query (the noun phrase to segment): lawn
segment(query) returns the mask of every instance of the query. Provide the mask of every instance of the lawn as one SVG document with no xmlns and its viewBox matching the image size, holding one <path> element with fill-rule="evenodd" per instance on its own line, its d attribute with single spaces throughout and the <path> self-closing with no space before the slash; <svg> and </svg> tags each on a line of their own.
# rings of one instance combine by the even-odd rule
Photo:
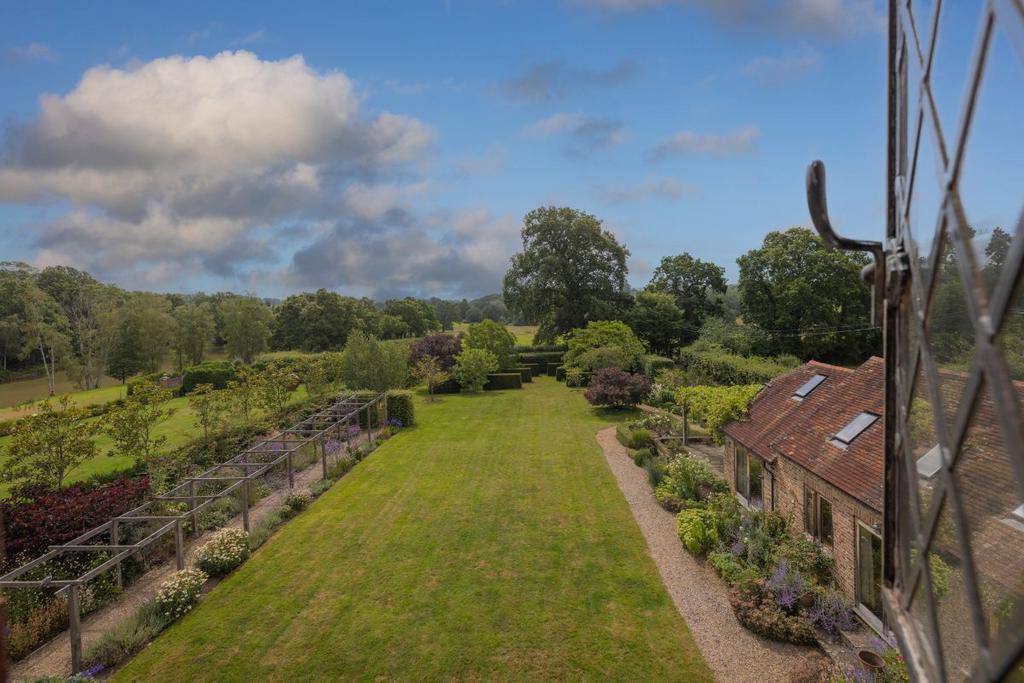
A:
<svg viewBox="0 0 1024 683">
<path fill-rule="evenodd" d="M 169 450 L 184 445 L 202 434 L 195 424 L 195 414 L 190 406 L 188 397 L 176 397 L 167 402 L 167 406 L 174 410 L 174 414 L 156 426 L 153 432 L 156 437 L 165 436 L 167 440 L 164 449 Z M 71 472 L 68 479 L 69 483 L 85 480 L 96 474 L 104 474 L 129 469 L 132 465 L 132 460 L 128 457 L 108 455 L 112 447 L 112 441 L 102 432 L 96 439 L 99 455 L 85 462 Z M 12 437 L 0 437 L 0 463 L 6 456 L 7 445 Z M 291 395 L 290 403 L 302 400 L 307 396 L 304 385 Z M 9 485 L 0 483 L 0 498 L 6 496 L 9 490 Z M 258 416 L 262 412 L 257 409 L 254 414 Z"/>
<path fill-rule="evenodd" d="M 615 419 L 591 409 L 578 394 L 545 377 L 521 390 L 445 396 L 437 404 L 418 403 L 420 425 L 393 438 L 262 547 L 244 566 L 217 586 L 192 613 L 173 626 L 114 677 L 119 681 L 384 680 L 648 680 L 711 681 L 711 674 L 665 590 L 644 541 L 593 436 Z"/>
<path fill-rule="evenodd" d="M 506 325 L 506 329 L 513 334 L 516 339 L 516 344 L 525 346 L 532 345 L 534 337 L 539 327 L 535 325 Z M 460 323 L 454 323 L 453 330 L 454 333 L 464 332 L 469 328 L 469 323 Z"/>
</svg>

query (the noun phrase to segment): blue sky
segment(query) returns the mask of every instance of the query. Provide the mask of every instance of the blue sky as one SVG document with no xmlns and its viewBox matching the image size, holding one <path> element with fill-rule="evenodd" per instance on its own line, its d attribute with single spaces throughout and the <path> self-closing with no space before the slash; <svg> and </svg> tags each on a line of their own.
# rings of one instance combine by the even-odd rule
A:
<svg viewBox="0 0 1024 683">
<path fill-rule="evenodd" d="M 210 3 L 105 2 L 102 11 L 80 3 L 6 2 L 0 13 L 0 114 L 5 125 L 0 155 L 0 229 L 5 237 L 4 257 L 44 265 L 65 261 L 128 287 L 176 291 L 235 289 L 273 296 L 323 286 L 354 295 L 476 296 L 497 290 L 525 212 L 544 204 L 570 205 L 596 214 L 632 251 L 630 282 L 643 287 L 661 256 L 685 251 L 723 266 L 735 281 L 737 256 L 758 246 L 767 231 L 807 223 L 803 178 L 807 163 L 819 157 L 828 163 L 832 219 L 850 235 L 879 237 L 884 227 L 885 40 L 881 8 L 868 0 L 582 0 L 409 2 Z M 938 71 L 950 108 L 958 108 L 967 58 Z M 978 21 L 967 11 L 946 45 L 968 56 Z"/>
</svg>

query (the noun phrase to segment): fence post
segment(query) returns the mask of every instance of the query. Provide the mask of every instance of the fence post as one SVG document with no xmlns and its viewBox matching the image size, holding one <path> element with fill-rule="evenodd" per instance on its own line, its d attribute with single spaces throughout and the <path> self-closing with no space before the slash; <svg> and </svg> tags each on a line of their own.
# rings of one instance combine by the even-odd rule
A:
<svg viewBox="0 0 1024 683">
<path fill-rule="evenodd" d="M 198 516 L 196 511 L 196 482 L 193 478 L 190 483 L 191 508 L 192 512 L 191 516 L 192 520 L 192 531 L 194 535 L 198 535 L 199 532 L 198 527 Z"/>
<path fill-rule="evenodd" d="M 244 481 L 241 491 L 241 501 L 243 525 L 244 531 L 249 532 L 250 530 L 249 503 L 249 481 L 247 477 Z"/>
<path fill-rule="evenodd" d="M 74 583 L 69 586 L 68 597 L 69 621 L 69 636 L 71 651 L 71 664 L 72 674 L 77 673 L 81 670 L 82 662 L 82 649 L 80 619 L 80 589 L 79 584 Z"/>
<path fill-rule="evenodd" d="M 322 464 L 322 477 L 325 481 L 328 477 L 328 469 L 327 458 L 326 441 L 322 435 L 319 442 L 319 446 Z"/>
<path fill-rule="evenodd" d="M 295 450 L 289 450 L 286 455 L 287 470 L 288 476 L 288 484 L 290 489 L 294 487 L 294 478 L 293 461 L 292 457 Z"/>
<path fill-rule="evenodd" d="M 374 402 L 367 403 L 367 417 L 368 439 L 369 445 L 372 451 L 374 445 L 373 418 Z"/>
<path fill-rule="evenodd" d="M 382 400 L 383 414 L 383 424 L 387 426 L 388 420 L 388 413 L 387 392 L 381 395 L 383 396 Z"/>
<path fill-rule="evenodd" d="M 683 425 L 683 445 L 684 447 L 688 445 L 688 427 L 687 406 L 685 402 L 684 402 L 681 408 L 682 413 Z"/>
<path fill-rule="evenodd" d="M 175 531 L 176 553 L 177 568 L 179 571 L 184 569 L 185 564 L 184 559 L 183 534 L 182 523 L 180 519 L 175 521 Z"/>
<path fill-rule="evenodd" d="M 111 520 L 111 527 L 110 531 L 111 539 L 111 544 L 115 546 L 120 544 L 119 533 L 119 520 L 115 518 Z M 115 569 L 115 581 L 118 588 L 123 588 L 123 581 L 122 562 L 118 562 Z"/>
</svg>

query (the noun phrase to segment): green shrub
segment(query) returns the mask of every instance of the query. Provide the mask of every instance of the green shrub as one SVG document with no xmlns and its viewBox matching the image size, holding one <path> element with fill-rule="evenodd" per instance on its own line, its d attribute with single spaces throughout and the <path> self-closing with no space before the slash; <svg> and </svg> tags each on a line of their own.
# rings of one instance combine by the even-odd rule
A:
<svg viewBox="0 0 1024 683">
<path fill-rule="evenodd" d="M 290 514 L 286 514 L 282 511 L 289 509 L 285 508 L 279 508 L 261 519 L 252 529 L 248 538 L 248 543 L 250 552 L 254 551 L 266 542 L 274 532 L 290 518 Z"/>
<path fill-rule="evenodd" d="M 689 418 L 697 420 L 710 431 L 716 442 L 721 443 L 722 437 L 722 428 L 731 421 L 740 419 L 747 413 L 750 403 L 761 389 L 761 385 L 754 384 L 735 386 L 690 386 L 677 389 L 676 400 L 680 406 L 685 406 Z"/>
<path fill-rule="evenodd" d="M 702 556 L 717 545 L 721 540 L 718 535 L 715 517 L 714 513 L 705 509 L 697 508 L 683 509 L 677 516 L 677 528 L 680 539 L 689 552 L 696 556 Z"/>
<path fill-rule="evenodd" d="M 168 625 L 168 621 L 161 611 L 157 601 L 150 600 L 143 603 L 130 618 L 117 624 L 114 628 L 107 632 L 85 652 L 84 661 L 87 668 L 98 666 L 109 668 L 116 666 L 134 655 L 159 634 Z"/>
<path fill-rule="evenodd" d="M 522 389 L 522 382 L 521 375 L 517 372 L 513 373 L 492 373 L 487 375 L 487 381 L 482 389 L 486 390 Z"/>
<path fill-rule="evenodd" d="M 643 448 L 633 451 L 632 457 L 635 464 L 639 467 L 644 467 L 648 461 L 649 461 L 655 457 L 650 448 Z"/>
<path fill-rule="evenodd" d="M 645 463 L 644 467 L 650 486 L 654 489 L 660 484 L 664 477 L 665 473 L 665 469 L 664 465 L 654 459 L 650 459 Z"/>
<path fill-rule="evenodd" d="M 649 378 L 653 380 L 658 372 L 662 370 L 674 367 L 674 363 L 672 359 L 652 354 L 648 354 L 641 357 L 641 367 L 644 374 Z"/>
<path fill-rule="evenodd" d="M 185 569 L 177 572 L 169 579 L 161 584 L 156 595 L 156 602 L 162 615 L 170 621 L 176 620 L 192 609 L 198 601 L 201 590 L 208 577 L 203 571 L 196 569 Z"/>
<path fill-rule="evenodd" d="M 722 385 L 764 384 L 797 366 L 800 362 L 792 357 L 775 358 L 755 356 L 746 357 L 730 353 L 714 346 L 703 345 L 686 347 L 680 350 L 677 360 L 680 366 L 686 370 L 691 382 L 695 384 Z"/>
<path fill-rule="evenodd" d="M 336 481 L 328 477 L 329 478 L 318 480 L 309 485 L 309 493 L 313 498 L 317 498 L 331 488 Z"/>
<path fill-rule="evenodd" d="M 355 389 L 364 389 L 378 391 L 404 388 L 409 382 L 409 360 L 411 356 L 410 345 L 406 343 L 390 343 L 381 341 L 358 330 L 350 334 L 342 353 L 339 363 L 339 371 L 341 379 L 348 388 Z"/>
<path fill-rule="evenodd" d="M 533 378 L 533 371 L 531 367 L 525 366 L 518 366 L 515 370 L 520 373 L 522 383 L 531 383 Z"/>
<path fill-rule="evenodd" d="M 626 425 L 621 424 L 616 426 L 616 439 L 624 446 L 633 450 L 645 448 L 653 448 L 654 444 L 653 437 L 650 431 L 645 429 L 632 429 Z"/>
<path fill-rule="evenodd" d="M 518 363 L 521 365 L 536 365 L 545 367 L 549 363 L 561 363 L 565 354 L 561 351 L 546 351 L 542 352 L 518 353 Z"/>
<path fill-rule="evenodd" d="M 675 512 L 690 503 L 704 501 L 713 493 L 722 493 L 728 491 L 728 487 L 718 476 L 707 462 L 702 459 L 686 455 L 678 455 L 669 462 L 664 480 L 659 486 L 655 493 L 657 499 L 662 506 Z"/>
<path fill-rule="evenodd" d="M 201 530 L 207 530 L 216 529 L 225 526 L 240 510 L 240 502 L 233 496 L 228 496 L 213 501 L 210 506 L 198 515 L 198 522 Z"/>
<path fill-rule="evenodd" d="M 462 388 L 468 391 L 480 391 L 488 381 L 488 375 L 497 371 L 499 366 L 497 358 L 489 351 L 482 349 L 466 349 L 457 355 L 454 368 L 454 375 L 459 382 Z"/>
<path fill-rule="evenodd" d="M 631 371 L 636 367 L 637 361 L 635 356 L 620 346 L 609 345 L 587 350 L 576 359 L 574 367 L 578 367 L 586 372 L 595 373 L 599 370 L 610 368 L 614 368 Z"/>
<path fill-rule="evenodd" d="M 470 324 L 462 339 L 463 349 L 480 349 L 489 351 L 496 357 L 500 370 L 505 371 L 513 369 L 518 363 L 514 352 L 515 338 L 503 324 L 489 319 L 476 323 Z"/>
<path fill-rule="evenodd" d="M 833 558 L 826 552 L 821 544 L 814 540 L 801 536 L 786 536 L 778 546 L 777 553 L 779 559 L 784 559 L 788 562 L 789 566 L 815 581 L 818 585 L 826 586 L 832 583 L 835 567 Z"/>
<path fill-rule="evenodd" d="M 60 598 L 52 598 L 28 612 L 27 620 L 11 623 L 9 627 L 8 642 L 8 649 L 11 659 L 16 661 L 22 659 L 59 632 L 68 627 L 68 609 L 67 602 Z"/>
<path fill-rule="evenodd" d="M 671 415 L 666 413 L 649 413 L 629 424 L 632 429 L 645 429 L 659 435 L 667 435 L 680 430 L 681 425 L 678 419 Z"/>
<path fill-rule="evenodd" d="M 567 386 L 575 388 L 586 386 L 589 382 L 591 378 L 590 373 L 585 372 L 579 368 L 571 368 L 565 367 L 565 381 Z"/>
<path fill-rule="evenodd" d="M 742 580 L 750 578 L 751 572 L 741 564 L 737 558 L 729 552 L 725 551 L 715 551 L 708 554 L 708 560 L 722 579 L 732 586 Z"/>
<path fill-rule="evenodd" d="M 556 381 L 563 382 L 566 380 L 566 369 L 564 365 L 560 365 L 556 367 L 555 373 Z"/>
<path fill-rule="evenodd" d="M 228 527 L 215 532 L 210 539 L 199 550 L 197 556 L 197 567 L 210 576 L 225 576 L 243 563 L 249 554 L 248 533 L 238 528 Z"/>
<path fill-rule="evenodd" d="M 387 391 L 387 413 L 389 419 L 396 419 L 400 421 L 402 427 L 409 427 L 415 425 L 415 406 L 412 392 L 398 389 Z"/>
<path fill-rule="evenodd" d="M 210 384 L 215 389 L 226 389 L 229 381 L 237 381 L 239 366 L 229 361 L 209 361 L 184 369 L 181 390 L 181 395 L 187 395 L 200 384 Z"/>
<path fill-rule="evenodd" d="M 564 358 L 564 364 L 568 367 L 576 367 L 592 371 L 598 369 L 585 367 L 583 358 L 589 352 L 606 347 L 613 347 L 618 350 L 619 356 L 616 361 L 620 369 L 631 371 L 638 368 L 641 356 L 645 354 L 645 348 L 642 342 L 627 324 L 617 321 L 589 321 L 586 328 L 573 330 L 568 336 L 568 349 Z M 591 364 L 596 359 L 591 358 Z"/>
<path fill-rule="evenodd" d="M 932 587 L 936 600 L 940 600 L 949 592 L 949 583 L 951 572 L 951 568 L 942 557 L 933 553 L 929 555 L 929 565 Z"/>
<path fill-rule="evenodd" d="M 524 354 L 534 353 L 555 352 L 563 353 L 569 348 L 565 345 L 555 344 L 546 344 L 542 345 L 519 345 L 515 346 L 515 352 L 521 355 Z"/>
<path fill-rule="evenodd" d="M 749 630 L 767 639 L 801 645 L 812 645 L 817 643 L 814 628 L 808 620 L 800 616 L 790 616 L 777 604 L 774 594 L 764 579 L 743 580 L 730 591 L 730 600 L 738 621 Z"/>
<path fill-rule="evenodd" d="M 296 491 L 288 494 L 284 500 L 284 505 L 295 513 L 301 512 L 307 508 L 311 502 L 311 498 L 309 494 L 301 491 Z"/>
</svg>

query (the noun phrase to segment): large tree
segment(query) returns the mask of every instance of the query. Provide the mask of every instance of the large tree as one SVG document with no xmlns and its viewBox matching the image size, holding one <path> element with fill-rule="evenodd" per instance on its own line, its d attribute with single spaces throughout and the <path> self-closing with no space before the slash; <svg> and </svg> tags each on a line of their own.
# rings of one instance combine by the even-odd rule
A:
<svg viewBox="0 0 1024 683">
<path fill-rule="evenodd" d="M 270 336 L 274 313 L 261 301 L 253 297 L 236 296 L 223 299 L 217 308 L 223 321 L 223 332 L 227 350 L 230 356 L 240 359 L 247 364 L 252 363 L 256 356 L 267 348 L 267 341 Z"/>
<path fill-rule="evenodd" d="M 724 268 L 712 263 L 703 261 L 685 253 L 664 257 L 656 269 L 647 287 L 649 291 L 668 294 L 673 298 L 686 323 L 686 331 L 681 340 L 684 344 L 693 341 L 697 336 L 699 329 L 707 317 L 723 315 L 722 298 L 727 290 Z"/>
<path fill-rule="evenodd" d="M 213 317 L 208 307 L 202 304 L 186 303 L 174 308 L 173 314 L 177 324 L 173 341 L 173 346 L 177 359 L 177 364 L 179 371 L 187 365 L 194 365 L 202 362 L 207 348 L 213 339 L 214 329 Z"/>
<path fill-rule="evenodd" d="M 791 353 L 802 358 L 841 362 L 857 362 L 880 350 L 880 333 L 871 327 L 870 306 L 870 289 L 860 276 L 860 270 L 868 262 L 864 254 L 828 249 L 814 233 L 803 227 L 768 233 L 761 248 L 750 251 L 738 259 L 740 296 L 744 323 L 758 325 L 767 336 L 774 353 Z"/>
<path fill-rule="evenodd" d="M 76 407 L 69 395 L 64 395 L 54 403 L 48 400 L 39 405 L 39 413 L 26 417 L 18 422 L 7 451 L 7 457 L 2 467 L 2 475 L 5 482 L 58 489 L 62 488 L 68 475 L 79 465 L 96 455 L 95 436 L 99 426 L 96 422 L 85 419 L 84 411 Z"/>
<path fill-rule="evenodd" d="M 653 353 L 671 357 L 676 349 L 696 337 L 696 332 L 676 303 L 672 295 L 662 292 L 639 292 L 636 297 L 636 301 L 628 316 L 628 323 L 640 339 L 646 342 Z"/>
<path fill-rule="evenodd" d="M 393 299 L 386 302 L 384 309 L 384 314 L 400 318 L 407 326 L 411 335 L 418 337 L 432 331 L 440 330 L 442 326 L 433 309 L 427 302 L 410 297 L 400 299 Z"/>
<path fill-rule="evenodd" d="M 71 350 L 68 323 L 59 305 L 35 283 L 35 270 L 25 264 L 5 262 L 0 264 L 0 312 L 8 323 L 16 326 L 22 344 L 18 354 L 20 358 L 37 357 L 43 366 L 48 384 L 48 395 L 53 396 L 55 392 L 55 378 L 59 363 L 67 367 L 71 359 Z"/>
<path fill-rule="evenodd" d="M 595 216 L 567 207 L 544 207 L 533 210 L 525 216 L 522 231 L 523 251 L 513 256 L 511 266 L 504 277 L 504 300 L 510 308 L 539 323 L 537 341 L 552 341 L 556 336 L 586 325 L 588 321 L 619 318 L 627 305 L 626 282 L 628 250 L 620 244 L 612 233 L 603 229 L 600 221 Z"/>
<path fill-rule="evenodd" d="M 271 342 L 273 348 L 282 350 L 299 349 L 316 352 L 342 349 L 349 335 L 356 329 L 376 331 L 380 314 L 369 300 L 342 296 L 323 288 L 314 293 L 305 293 L 289 296 L 276 310 L 274 330 Z"/>
</svg>

